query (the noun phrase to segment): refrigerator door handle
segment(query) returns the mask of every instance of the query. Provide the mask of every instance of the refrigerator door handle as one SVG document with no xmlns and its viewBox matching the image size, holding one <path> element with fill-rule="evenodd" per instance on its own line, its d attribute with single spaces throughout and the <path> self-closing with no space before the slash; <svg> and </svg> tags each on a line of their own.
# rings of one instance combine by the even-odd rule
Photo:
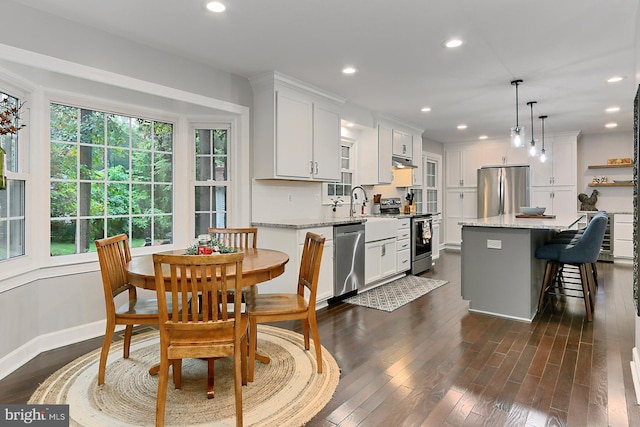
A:
<svg viewBox="0 0 640 427">
<path fill-rule="evenodd" d="M 504 186 L 504 175 L 503 170 L 500 170 L 499 177 L 499 214 L 503 214 L 505 213 L 505 209 L 504 199 L 505 195 Z"/>
</svg>

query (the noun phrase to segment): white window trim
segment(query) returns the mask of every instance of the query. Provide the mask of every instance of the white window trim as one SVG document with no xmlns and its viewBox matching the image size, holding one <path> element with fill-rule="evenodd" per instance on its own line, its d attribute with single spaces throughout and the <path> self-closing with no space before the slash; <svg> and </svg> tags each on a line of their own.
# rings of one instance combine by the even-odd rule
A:
<svg viewBox="0 0 640 427">
<path fill-rule="evenodd" d="M 357 175 L 355 165 L 357 164 L 356 160 L 356 145 L 357 141 L 354 139 L 343 135 L 341 138 L 341 142 L 340 146 L 346 145 L 350 146 L 350 164 L 351 168 L 349 170 L 352 174 L 352 181 L 351 185 L 353 187 L 359 185 L 356 181 Z M 332 206 L 334 202 L 332 200 L 336 196 L 328 196 L 328 185 L 331 183 L 322 183 L 322 205 Z M 342 205 L 349 202 L 349 196 L 337 196 L 342 201 Z M 342 172 L 342 168 L 340 168 L 341 174 Z"/>
<path fill-rule="evenodd" d="M 233 205 L 235 221 L 242 224 L 249 223 L 251 218 L 250 172 L 246 165 L 250 165 L 250 108 L 242 105 L 124 75 L 14 47 L 0 44 L 0 57 L 7 61 L 47 72 L 58 73 L 67 77 L 101 84 L 118 89 L 169 100 L 175 103 L 183 103 L 219 111 L 225 121 L 231 122 L 234 133 L 233 147 L 236 152 L 234 168 L 237 174 L 234 180 L 237 187 Z M 28 225 L 26 232 L 26 256 L 7 261 L 8 268 L 0 270 L 0 293 L 38 280 L 98 270 L 97 255 L 80 261 L 77 256 L 59 257 L 58 264 L 53 264 L 48 252 L 48 244 L 39 244 L 43 241 L 48 241 L 49 231 L 49 197 L 27 189 L 26 204 Z M 80 92 L 66 92 L 58 87 L 41 87 L 23 77 L 0 69 L 0 77 L 23 87 L 31 94 L 24 98 L 30 102 L 30 124 L 29 138 L 32 146 L 25 163 L 31 165 L 30 186 L 49 187 L 49 152 L 34 144 L 48 139 L 49 120 L 48 107 L 50 100 L 44 93 L 66 94 L 74 99 L 83 98 Z M 179 207 L 188 210 L 188 203 L 174 205 L 175 218 L 187 229 L 193 229 L 193 224 L 189 225 L 189 216 L 178 212 Z M 188 121 L 182 116 L 177 122 L 173 132 L 183 138 L 188 134 Z M 190 160 L 188 150 L 174 150 L 176 164 L 188 165 Z M 189 188 L 188 183 L 178 184 L 180 179 L 189 180 L 187 173 L 174 178 L 174 184 L 181 189 Z M 186 246 L 187 240 L 178 235 L 174 237 L 174 243 Z M 148 253 L 156 252 L 158 248 L 148 247 Z M 99 98 L 92 98 L 103 103 L 109 102 Z M 143 113 L 148 114 L 151 109 L 145 107 Z M 42 204 L 43 198 L 47 206 L 46 211 Z M 132 111 L 137 109 L 131 104 Z"/>
<path fill-rule="evenodd" d="M 426 180 L 427 162 L 432 162 L 436 163 L 436 178 L 437 200 L 437 210 L 441 215 L 442 211 L 443 175 L 443 170 L 442 155 L 437 154 L 429 152 L 425 152 L 423 158 L 423 170 L 425 171 L 425 175 L 423 201 L 423 203 L 426 207 L 426 192 L 427 188 L 426 184 Z"/>
</svg>

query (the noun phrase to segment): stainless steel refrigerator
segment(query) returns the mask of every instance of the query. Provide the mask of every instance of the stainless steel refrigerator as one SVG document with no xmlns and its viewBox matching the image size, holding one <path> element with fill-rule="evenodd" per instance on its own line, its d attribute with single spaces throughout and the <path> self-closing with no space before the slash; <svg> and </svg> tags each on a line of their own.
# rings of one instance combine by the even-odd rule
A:
<svg viewBox="0 0 640 427">
<path fill-rule="evenodd" d="M 529 166 L 524 165 L 522 166 L 506 166 L 502 167 L 498 166 L 484 167 L 478 169 L 477 176 L 477 212 L 478 218 L 483 218 L 501 215 L 502 214 L 519 214 L 521 206 L 529 206 L 530 196 L 530 175 Z"/>
</svg>

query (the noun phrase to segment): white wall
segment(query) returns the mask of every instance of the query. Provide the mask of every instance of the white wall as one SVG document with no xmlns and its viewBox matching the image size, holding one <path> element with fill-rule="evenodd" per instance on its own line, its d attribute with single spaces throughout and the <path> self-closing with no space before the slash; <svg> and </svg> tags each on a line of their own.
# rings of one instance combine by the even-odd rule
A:
<svg viewBox="0 0 640 427">
<path fill-rule="evenodd" d="M 607 169 L 588 169 L 588 165 L 606 165 L 609 158 L 622 158 L 626 157 L 633 158 L 633 132 L 619 132 L 614 133 L 591 134 L 583 135 L 578 142 L 577 151 L 578 155 L 577 166 L 577 189 L 579 193 L 591 194 L 595 187 L 588 186 L 595 175 L 599 178 L 606 176 L 610 183 L 615 179 L 621 180 L 633 178 L 633 168 Z M 633 187 L 598 187 L 598 197 L 597 208 L 613 212 L 633 212 Z"/>
<path fill-rule="evenodd" d="M 32 119 L 25 131 L 30 135 L 31 186 L 48 188 L 47 169 L 40 166 L 49 159 L 39 153 L 48 153 L 48 139 L 45 130 L 48 118 L 36 113 L 44 111 L 48 95 L 93 99 L 101 103 L 114 102 L 136 108 L 163 112 L 180 118 L 178 126 L 183 134 L 180 141 L 185 142 L 185 115 L 197 115 L 200 120 L 226 120 L 234 123 L 237 139 L 234 169 L 238 171 L 237 189 L 231 202 L 242 221 L 236 218 L 230 221 L 248 223 L 250 218 L 249 139 L 249 107 L 252 103 L 252 89 L 247 79 L 191 62 L 177 56 L 161 52 L 6 1 L 2 5 L 3 16 L 12 16 L 0 25 L 0 72 L 2 78 L 30 93 L 29 107 L 32 111 Z M 37 249 L 36 235 L 47 235 L 48 219 L 47 210 L 31 209 L 27 241 L 31 253 L 24 259 L 2 262 L 0 286 L 0 321 L 4 328 L 0 342 L 0 379 L 40 352 L 103 334 L 105 310 L 98 265 L 94 254 L 86 254 L 85 260 L 51 259 Z M 177 228 L 186 232 L 176 237 L 176 244 L 183 244 L 191 235 L 187 222 L 190 191 L 186 191 L 189 181 L 185 165 L 188 160 L 185 147 L 176 147 L 176 198 Z M 31 206 L 37 206 L 36 194 L 27 196 L 35 200 Z M 14 266 L 20 263 L 26 266 L 24 271 Z"/>
</svg>

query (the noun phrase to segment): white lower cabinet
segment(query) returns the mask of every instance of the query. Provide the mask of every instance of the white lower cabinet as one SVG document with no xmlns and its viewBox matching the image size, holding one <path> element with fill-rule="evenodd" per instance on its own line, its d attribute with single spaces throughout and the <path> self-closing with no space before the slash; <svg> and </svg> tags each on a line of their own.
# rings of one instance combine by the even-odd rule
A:
<svg viewBox="0 0 640 427">
<path fill-rule="evenodd" d="M 432 216 L 432 259 L 435 260 L 439 258 L 439 251 L 440 241 L 441 219 L 441 214 L 437 214 Z"/>
<path fill-rule="evenodd" d="M 461 227 L 458 223 L 468 220 L 477 218 L 477 189 L 465 189 L 463 190 L 446 190 L 445 203 L 445 237 L 447 245 L 459 246 L 461 243 Z"/>
<path fill-rule="evenodd" d="M 633 259 L 633 214 L 614 214 L 613 217 L 614 224 L 613 229 L 614 238 L 613 249 L 614 258 L 623 259 Z"/>
<path fill-rule="evenodd" d="M 411 260 L 411 241 L 410 218 L 401 218 L 396 221 L 398 221 L 397 248 L 397 272 L 400 273 L 408 271 L 411 267 L 410 258 Z"/>
<path fill-rule="evenodd" d="M 391 275 L 395 274 L 397 270 L 396 264 L 397 260 L 397 254 L 396 237 L 365 243 L 365 284 L 367 285 Z"/>
<path fill-rule="evenodd" d="M 307 232 L 312 232 L 325 237 L 325 243 L 321 263 L 317 293 L 317 301 L 321 302 L 333 297 L 333 268 L 334 264 L 333 253 L 333 226 L 304 229 L 285 228 L 275 227 L 259 227 L 258 234 L 261 242 L 269 242 L 269 248 L 288 253 L 289 261 L 285 266 L 285 270 L 282 275 L 258 285 L 260 293 L 295 293 L 297 289 L 297 283 L 304 241 Z"/>
</svg>

